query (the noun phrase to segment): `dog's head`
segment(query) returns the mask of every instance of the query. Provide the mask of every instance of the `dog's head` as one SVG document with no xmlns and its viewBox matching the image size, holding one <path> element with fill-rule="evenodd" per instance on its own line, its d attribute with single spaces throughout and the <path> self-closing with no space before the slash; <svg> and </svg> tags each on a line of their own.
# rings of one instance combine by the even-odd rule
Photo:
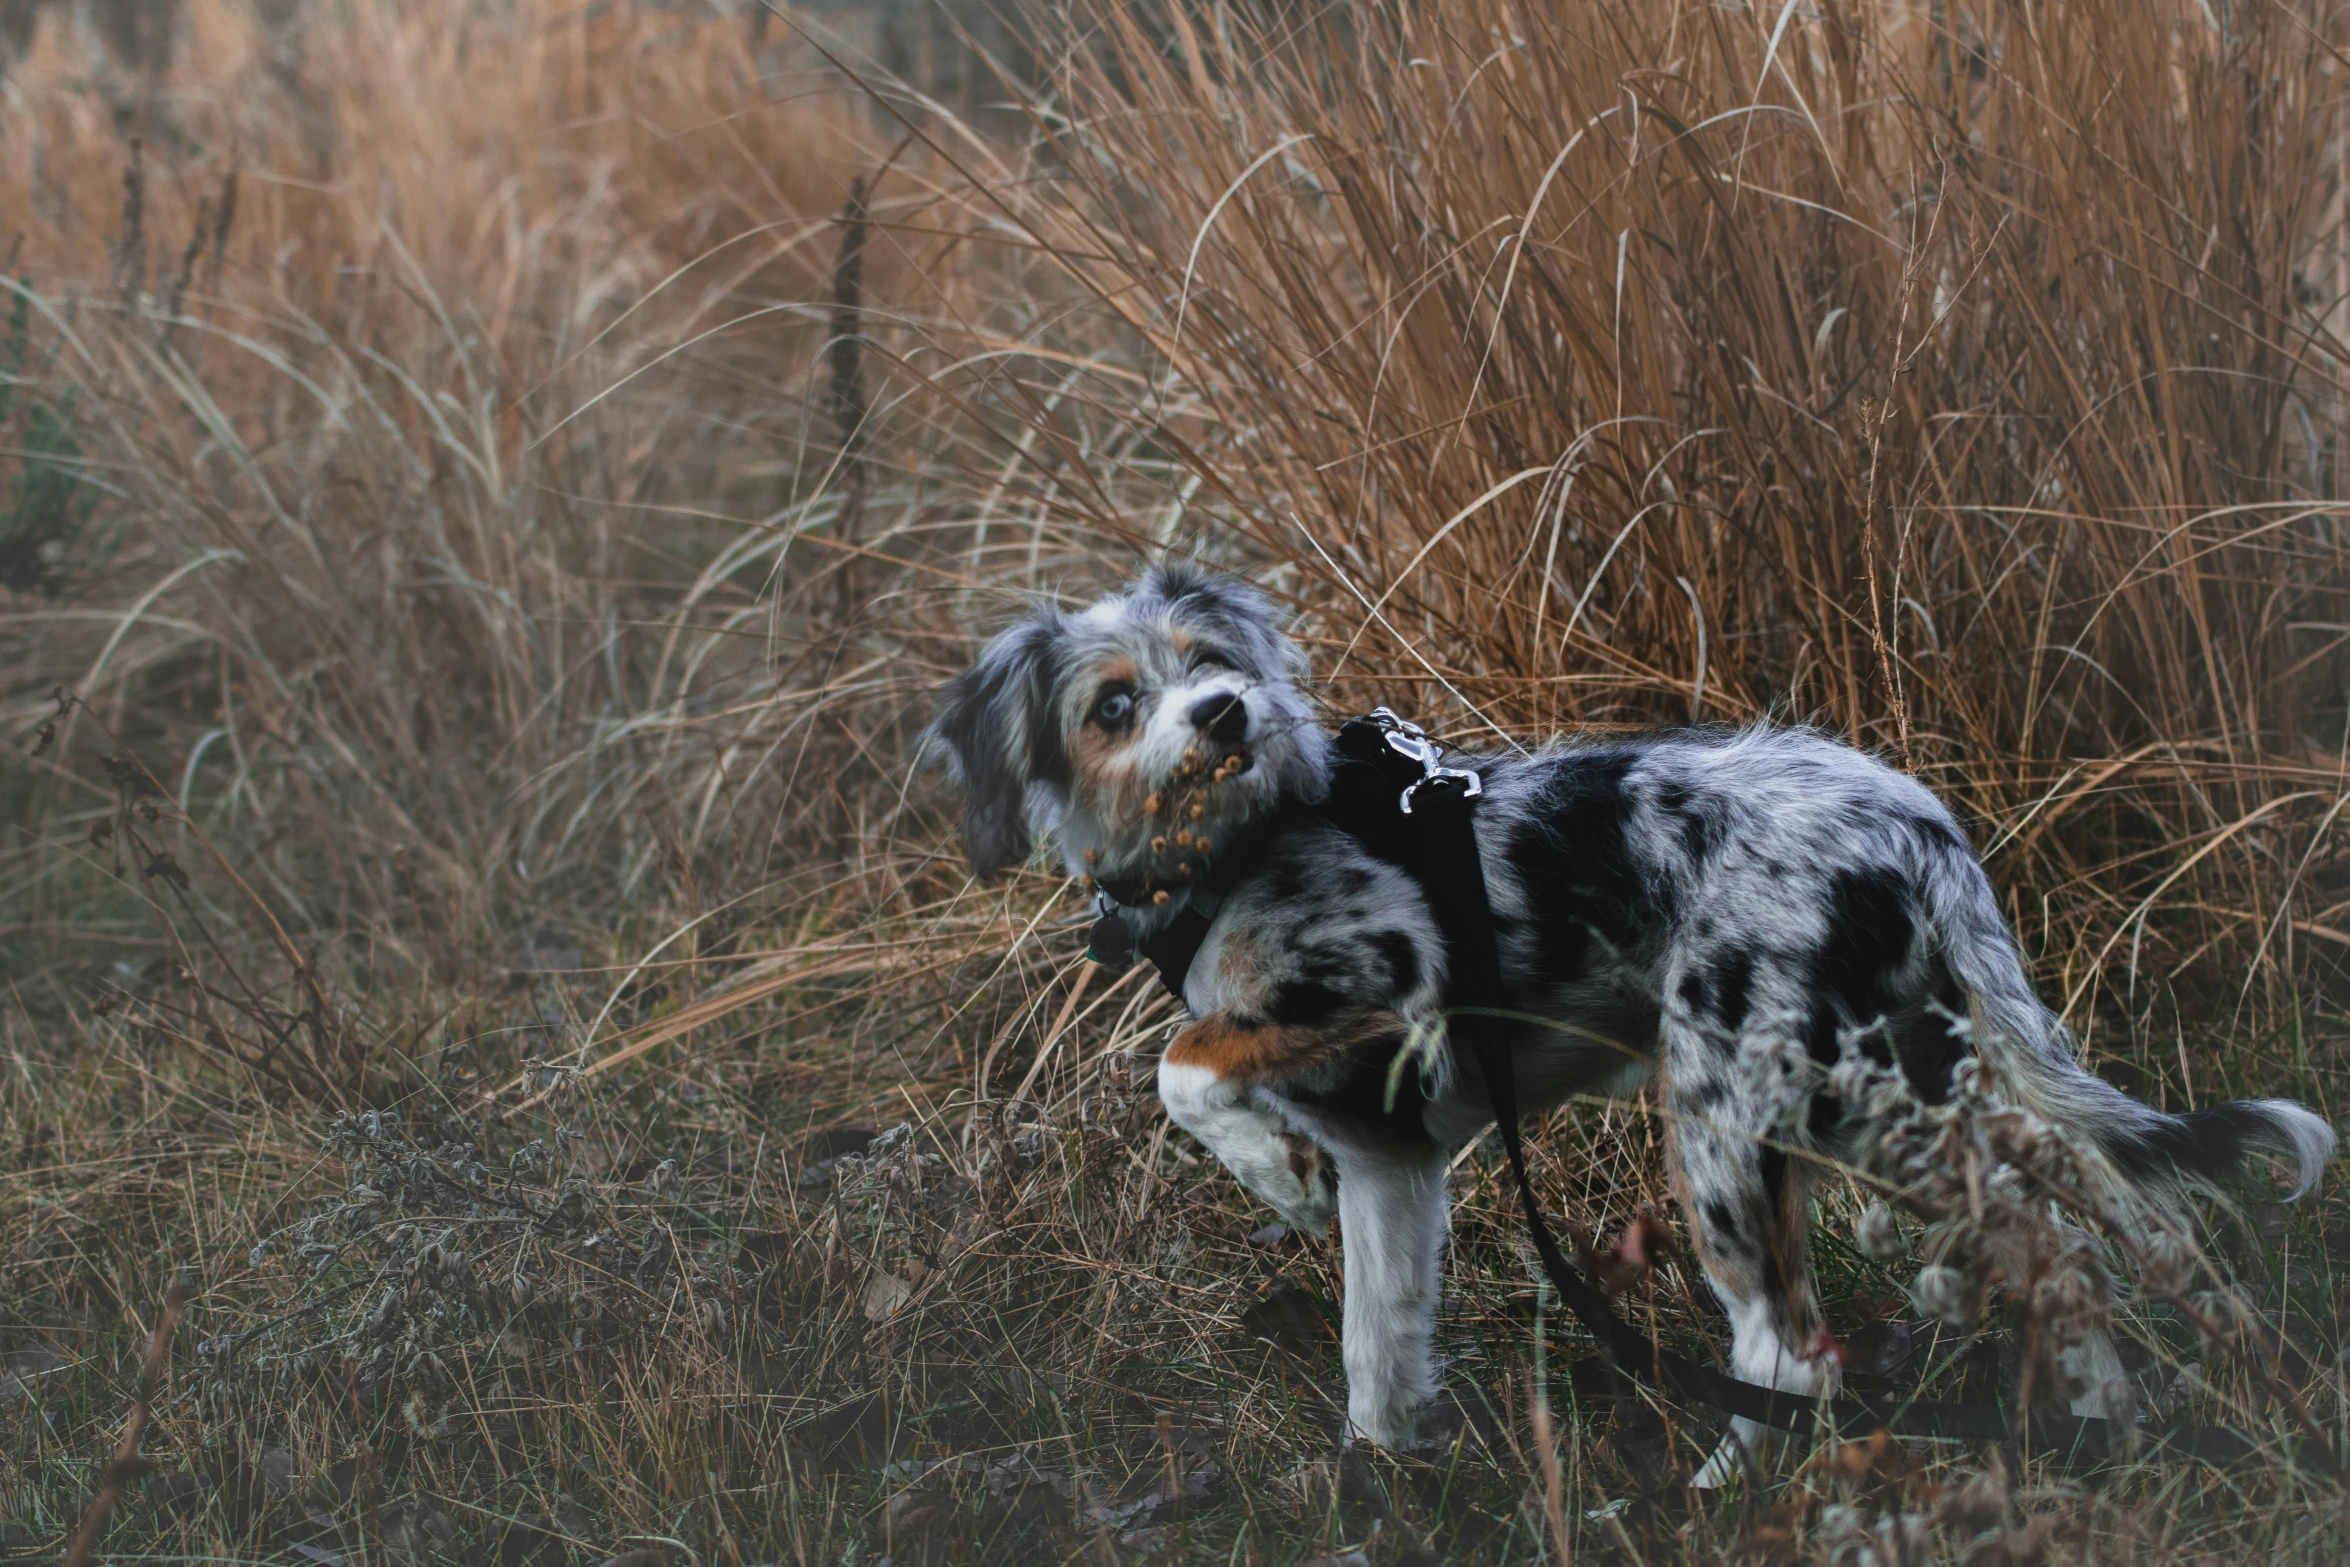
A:
<svg viewBox="0 0 2350 1567">
<path fill-rule="evenodd" d="M 1046 609 L 1001 634 L 945 691 L 929 736 L 945 753 L 966 795 L 965 840 L 974 867 L 982 876 L 1028 857 L 1035 832 L 1052 832 L 1071 874 L 1096 876 L 1112 887 L 1171 890 L 1202 871 L 1220 843 L 1233 844 L 1289 797 L 1318 798 L 1325 788 L 1326 745 L 1298 688 L 1303 655 L 1276 627 L 1268 600 L 1246 583 L 1187 565 L 1153 569 L 1138 585 L 1073 615 Z"/>
</svg>

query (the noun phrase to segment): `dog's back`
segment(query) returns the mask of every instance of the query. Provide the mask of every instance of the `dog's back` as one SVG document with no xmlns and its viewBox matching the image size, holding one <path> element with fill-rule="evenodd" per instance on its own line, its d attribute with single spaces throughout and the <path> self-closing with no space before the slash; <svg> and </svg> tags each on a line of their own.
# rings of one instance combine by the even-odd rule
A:
<svg viewBox="0 0 2350 1567">
<path fill-rule="evenodd" d="M 1812 730 L 1665 730 L 1555 747 L 1527 758 L 1475 758 L 1486 784 L 1478 825 L 1517 1005 L 1640 1050 L 1659 1032 L 1701 1036 L 1707 1045 L 1675 1063 L 1678 1090 L 1703 1107 L 1719 1103 L 1753 1067 L 1751 1045 L 1795 1039 L 1821 1068 L 1832 1067 L 1849 1044 L 1902 1066 L 1921 1098 L 1938 1103 L 1962 1061 L 1979 1058 L 2012 1101 L 2089 1140 L 2159 1200 L 2167 1189 L 2227 1174 L 2252 1152 L 2277 1153 L 2295 1166 L 2297 1192 L 2312 1187 L 2335 1145 L 2331 1127 L 2298 1104 L 2249 1100 L 2175 1116 L 2142 1104 L 2083 1068 L 2062 1028 L 2034 994 L 1988 878 L 1948 808 L 1913 778 Z M 1811 1121 L 1825 1135 L 1837 1118 L 1822 1112 Z"/>
</svg>

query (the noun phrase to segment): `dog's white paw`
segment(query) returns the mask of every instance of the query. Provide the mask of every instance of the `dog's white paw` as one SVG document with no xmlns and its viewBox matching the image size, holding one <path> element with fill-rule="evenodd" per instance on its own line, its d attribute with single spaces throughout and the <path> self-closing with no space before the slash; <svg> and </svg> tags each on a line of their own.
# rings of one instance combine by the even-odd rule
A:
<svg viewBox="0 0 2350 1567">
<path fill-rule="evenodd" d="M 1725 1488 L 1736 1483 L 1747 1475 L 1751 1464 L 1746 1446 L 1736 1433 L 1724 1436 L 1716 1448 L 1688 1483 L 1691 1489 L 1709 1490 Z"/>
<path fill-rule="evenodd" d="M 1442 1437 L 1425 1429 L 1429 1422 L 1423 1418 L 1430 1406 L 1426 1399 L 1365 1397 L 1353 1396 L 1351 1389 L 1346 1428 L 1346 1445 L 1366 1443 L 1399 1453 L 1431 1446 Z"/>
</svg>

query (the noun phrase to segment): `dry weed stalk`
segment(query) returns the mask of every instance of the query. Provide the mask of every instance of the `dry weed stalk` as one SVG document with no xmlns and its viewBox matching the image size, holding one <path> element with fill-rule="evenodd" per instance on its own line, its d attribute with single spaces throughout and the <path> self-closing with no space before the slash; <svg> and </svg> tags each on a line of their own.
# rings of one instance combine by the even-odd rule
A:
<svg viewBox="0 0 2350 1567">
<path fill-rule="evenodd" d="M 114 1453 L 98 1474 L 95 1493 L 64 1553 L 64 1567 L 84 1567 L 123 1488 L 152 1467 L 140 1456 L 140 1448 L 153 1413 L 153 1406 L 168 1371 L 171 1338 L 192 1290 L 192 1272 L 183 1266 L 176 1274 L 163 1310 L 152 1328 L 141 1364 L 137 1393 Z"/>
<path fill-rule="evenodd" d="M 1969 1059 L 1941 1103 L 1924 1104 L 1901 1071 L 1872 1059 L 1856 1037 L 1826 1073 L 1799 1050 L 1786 1051 L 1773 1078 L 1792 1125 L 1823 1092 L 1858 1115 L 1862 1129 L 1851 1155 L 1851 1167 L 1924 1224 L 1912 1296 L 1922 1317 L 1971 1331 L 1995 1291 L 2004 1290 L 2020 1311 L 2025 1355 L 2016 1401 L 2019 1418 L 2039 1395 L 2065 1402 L 2092 1392 L 2135 1444 L 2138 1399 L 2128 1383 L 2084 1353 L 2092 1342 L 2107 1342 L 2114 1323 L 2116 1286 L 2106 1256 L 2117 1251 L 2144 1299 L 2170 1306 L 2193 1331 L 2208 1356 L 2236 1366 L 2297 1425 L 2314 1470 L 2337 1479 L 2343 1472 L 2329 1430 L 2278 1372 L 2258 1314 L 2217 1271 L 2174 1214 L 2152 1203 L 2098 1152 L 2037 1116 L 2001 1101 L 1994 1076 Z M 1890 1262 L 1910 1249 L 1881 1200 L 1864 1211 L 1856 1239 L 1864 1253 Z"/>
</svg>

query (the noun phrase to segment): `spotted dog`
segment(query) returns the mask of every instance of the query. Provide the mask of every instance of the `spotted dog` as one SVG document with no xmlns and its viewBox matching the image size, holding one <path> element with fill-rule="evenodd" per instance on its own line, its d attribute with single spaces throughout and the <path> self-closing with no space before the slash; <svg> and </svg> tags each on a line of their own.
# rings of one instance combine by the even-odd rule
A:
<svg viewBox="0 0 2350 1567">
<path fill-rule="evenodd" d="M 1820 1094 L 1789 1130 L 1769 1074 L 1790 1050 L 1828 1064 L 1859 1037 L 1930 1103 L 1946 1097 L 1959 1066 L 1977 1052 L 2010 1099 L 2101 1147 L 2117 1176 L 2156 1202 L 2268 1151 L 2290 1160 L 2307 1191 L 2334 1150 L 2333 1130 L 2304 1107 L 2282 1100 L 2241 1101 L 2175 1117 L 2142 1104 L 2082 1069 L 2032 989 L 1987 877 L 1947 808 L 1909 776 L 1807 729 L 1671 730 L 1554 744 L 1535 753 L 1446 759 L 1483 777 L 1473 821 L 1512 1014 L 1515 1070 L 1528 1111 L 1661 1078 L 1674 1180 L 1704 1271 L 1730 1317 L 1737 1376 L 1809 1395 L 1834 1384 L 1807 1255 L 1807 1151 L 1832 1157 L 1854 1134 L 1852 1113 Z M 931 735 L 964 790 L 966 848 L 980 875 L 1029 858 L 1037 834 L 1142 936 L 1177 918 L 1215 871 L 1237 869 L 1183 982 L 1191 1022 L 1167 1046 L 1156 1080 L 1167 1113 L 1296 1227 L 1342 1231 L 1349 1434 L 1393 1447 L 1414 1444 L 1437 1387 L 1433 1342 L 1450 1157 L 1491 1120 L 1485 1088 L 1470 1052 L 1436 1048 L 1415 1094 L 1389 1101 L 1388 1067 L 1406 1040 L 1441 1040 L 1447 945 L 1413 876 L 1314 810 L 1329 788 L 1335 753 L 1299 688 L 1305 662 L 1258 591 L 1233 578 L 1170 565 L 1076 614 L 1044 609 L 1001 634 L 945 691 Z M 2090 1388 L 2075 1412 L 2100 1413 L 2110 1389 Z M 2093 1359 L 2119 1377 L 2109 1346 Z"/>
</svg>

